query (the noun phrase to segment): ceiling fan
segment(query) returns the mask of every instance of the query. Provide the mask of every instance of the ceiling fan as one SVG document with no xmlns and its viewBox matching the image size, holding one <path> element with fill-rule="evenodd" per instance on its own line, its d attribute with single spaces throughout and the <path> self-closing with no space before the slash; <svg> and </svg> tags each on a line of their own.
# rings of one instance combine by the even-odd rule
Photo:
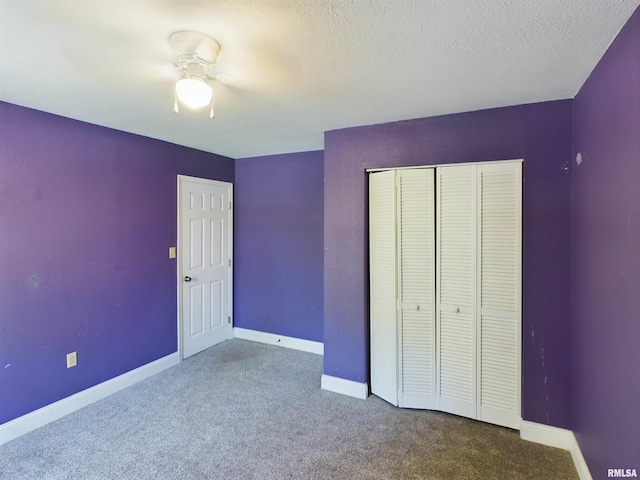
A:
<svg viewBox="0 0 640 480">
<path fill-rule="evenodd" d="M 210 82 L 215 81 L 214 69 L 220 49 L 219 43 L 211 37 L 201 33 L 190 31 L 177 31 L 170 36 L 170 42 L 173 50 L 174 60 L 174 67 L 180 71 L 181 77 L 176 83 L 174 101 L 174 112 L 178 114 L 178 104 L 181 103 L 193 109 L 198 109 L 210 105 L 210 118 L 214 118 L 213 99 L 213 90 Z"/>
</svg>

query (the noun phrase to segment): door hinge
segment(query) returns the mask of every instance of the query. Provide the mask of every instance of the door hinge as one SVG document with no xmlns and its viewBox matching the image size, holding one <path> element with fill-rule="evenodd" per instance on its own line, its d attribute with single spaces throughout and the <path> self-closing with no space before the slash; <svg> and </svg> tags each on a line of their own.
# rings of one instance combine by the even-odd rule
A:
<svg viewBox="0 0 640 480">
<path fill-rule="evenodd" d="M 228 259 L 228 265 L 230 268 L 231 264 L 231 259 Z"/>
<path fill-rule="evenodd" d="M 233 209 L 232 208 L 232 202 L 229 202 L 228 206 L 229 204 L 229 210 Z"/>
<path fill-rule="evenodd" d="M 228 324 L 231 324 L 231 318 L 232 317 L 228 316 Z"/>
</svg>

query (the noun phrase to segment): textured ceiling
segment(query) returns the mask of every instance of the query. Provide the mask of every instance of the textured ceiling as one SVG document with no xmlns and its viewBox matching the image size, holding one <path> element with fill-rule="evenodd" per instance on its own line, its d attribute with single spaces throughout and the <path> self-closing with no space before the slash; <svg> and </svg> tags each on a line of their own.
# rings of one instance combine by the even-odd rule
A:
<svg viewBox="0 0 640 480">
<path fill-rule="evenodd" d="M 323 131 L 353 126 L 573 97 L 638 4 L 640 0 L 315 0 L 279 1 L 235 0 L 212 1 L 154 0 L 0 0 L 0 100 L 236 158 L 250 156 L 323 149 Z M 214 83 L 216 118 L 210 121 L 206 110 L 195 112 L 183 108 L 178 115 L 173 113 L 173 84 L 175 80 L 169 36 L 176 30 L 195 30 L 217 38 L 222 48 L 216 70 L 219 80 Z"/>
</svg>

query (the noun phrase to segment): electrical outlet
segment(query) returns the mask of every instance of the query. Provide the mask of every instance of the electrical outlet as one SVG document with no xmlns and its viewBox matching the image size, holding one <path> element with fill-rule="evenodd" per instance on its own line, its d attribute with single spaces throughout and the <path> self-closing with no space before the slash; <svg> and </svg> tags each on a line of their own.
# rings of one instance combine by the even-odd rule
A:
<svg viewBox="0 0 640 480">
<path fill-rule="evenodd" d="M 169 247 L 169 258 L 171 259 L 176 258 L 176 247 Z"/>
<path fill-rule="evenodd" d="M 66 358 L 67 362 L 67 368 L 69 368 L 73 367 L 77 365 L 77 352 L 72 352 L 67 354 Z"/>
</svg>

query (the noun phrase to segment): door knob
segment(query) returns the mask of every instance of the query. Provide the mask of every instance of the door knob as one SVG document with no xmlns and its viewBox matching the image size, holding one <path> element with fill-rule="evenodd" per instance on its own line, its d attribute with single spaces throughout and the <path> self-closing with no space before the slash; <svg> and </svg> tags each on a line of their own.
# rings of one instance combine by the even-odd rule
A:
<svg viewBox="0 0 640 480">
<path fill-rule="evenodd" d="M 458 307 L 456 307 L 455 310 L 456 313 L 459 313 L 460 312 L 460 308 Z"/>
<path fill-rule="evenodd" d="M 185 276 L 184 279 L 185 282 L 191 282 L 192 280 L 193 279 L 189 276 Z"/>
</svg>

